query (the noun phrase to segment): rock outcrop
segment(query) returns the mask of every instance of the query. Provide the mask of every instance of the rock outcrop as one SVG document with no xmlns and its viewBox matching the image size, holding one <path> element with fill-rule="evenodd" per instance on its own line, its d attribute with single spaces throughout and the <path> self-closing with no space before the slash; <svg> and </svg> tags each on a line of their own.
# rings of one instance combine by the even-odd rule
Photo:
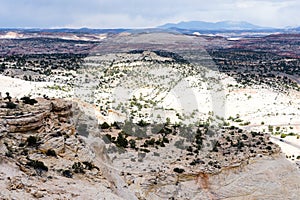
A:
<svg viewBox="0 0 300 200">
<path fill-rule="evenodd" d="M 73 112 L 77 109 L 76 105 L 71 102 L 59 99 L 37 98 L 35 103 L 29 104 L 13 99 L 10 102 L 16 104 L 15 108 L 8 108 L 4 105 L 0 110 L 0 128 L 1 132 L 0 139 L 0 172 L 1 176 L 0 185 L 2 189 L 0 193 L 0 199 L 31 199 L 35 198 L 50 199 L 120 199 L 112 190 L 113 187 L 110 181 L 104 177 L 99 166 L 94 161 L 95 155 L 92 150 L 86 144 L 83 138 L 76 131 L 76 127 L 73 118 Z"/>
</svg>

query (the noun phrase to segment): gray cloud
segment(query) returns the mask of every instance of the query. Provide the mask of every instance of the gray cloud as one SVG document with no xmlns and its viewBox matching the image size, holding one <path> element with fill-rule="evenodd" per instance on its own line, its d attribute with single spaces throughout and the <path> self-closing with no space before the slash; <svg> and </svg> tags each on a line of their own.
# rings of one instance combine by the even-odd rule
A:
<svg viewBox="0 0 300 200">
<path fill-rule="evenodd" d="M 298 0 L 212 0 L 171 0 L 109 0 L 18 0 L 14 1 L 8 0 L 0 0 L 0 27 L 84 27 L 105 28 L 128 27 L 151 27 L 163 24 L 169 22 L 175 22 L 193 20 L 218 21 L 225 20 L 242 20 L 265 26 L 273 26 L 278 27 L 299 25 L 297 21 L 292 19 L 300 19 L 300 4 Z"/>
</svg>

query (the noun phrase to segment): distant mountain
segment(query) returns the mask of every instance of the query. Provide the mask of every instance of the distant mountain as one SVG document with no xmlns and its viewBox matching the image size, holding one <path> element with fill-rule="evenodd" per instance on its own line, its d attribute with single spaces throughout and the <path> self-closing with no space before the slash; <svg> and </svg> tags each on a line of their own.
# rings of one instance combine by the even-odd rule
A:
<svg viewBox="0 0 300 200">
<path fill-rule="evenodd" d="M 74 33 L 79 34 L 77 33 L 86 34 L 92 34 L 111 33 L 119 33 L 131 30 L 132 29 L 101 29 L 83 28 L 78 29 L 74 28 L 55 28 L 51 29 L 47 28 L 0 28 L 0 32 L 3 31 L 14 31 L 18 32 L 35 33 L 45 32 L 52 33 Z"/>
<path fill-rule="evenodd" d="M 294 30 L 300 32 L 300 27 L 296 27 L 295 29 L 294 27 Z"/>
<path fill-rule="evenodd" d="M 225 21 L 213 23 L 212 22 L 196 21 L 187 21 L 189 22 L 172 23 L 168 23 L 164 25 L 158 27 L 158 28 L 165 29 L 179 29 L 198 30 L 254 30 L 273 29 L 271 28 L 263 27 L 255 25 L 252 24 L 247 22 L 241 21 Z"/>
</svg>

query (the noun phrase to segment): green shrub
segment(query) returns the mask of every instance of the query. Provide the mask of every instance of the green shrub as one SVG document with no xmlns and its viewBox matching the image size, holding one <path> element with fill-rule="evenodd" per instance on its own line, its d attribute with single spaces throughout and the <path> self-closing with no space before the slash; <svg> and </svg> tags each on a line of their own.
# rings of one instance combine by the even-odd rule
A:
<svg viewBox="0 0 300 200">
<path fill-rule="evenodd" d="M 135 149 L 136 147 L 136 141 L 132 139 L 130 139 L 129 142 L 130 148 Z"/>
<path fill-rule="evenodd" d="M 15 109 L 17 106 L 18 105 L 10 101 L 8 102 L 6 102 L 6 108 L 11 109 Z"/>
<path fill-rule="evenodd" d="M 43 171 L 48 171 L 48 167 L 44 165 L 44 163 L 40 161 L 36 160 L 32 160 L 28 162 L 27 161 L 27 165 L 34 168 L 34 169 L 45 170 Z"/>
<path fill-rule="evenodd" d="M 128 141 L 127 140 L 122 133 L 118 133 L 118 136 L 116 141 L 116 145 L 119 147 L 121 147 L 126 148 L 128 145 Z"/>
<path fill-rule="evenodd" d="M 280 137 L 283 138 L 285 138 L 287 135 L 283 133 L 282 133 Z"/>
<path fill-rule="evenodd" d="M 100 127 L 102 129 L 109 129 L 110 127 L 110 125 L 106 122 L 105 122 L 101 124 Z"/>
<path fill-rule="evenodd" d="M 237 122 L 242 122 L 244 120 L 240 119 L 237 119 L 233 121 Z"/>
<path fill-rule="evenodd" d="M 165 143 L 169 143 L 169 139 L 165 137 L 163 137 L 162 141 Z"/>
<path fill-rule="evenodd" d="M 149 149 L 141 148 L 140 150 L 146 153 L 149 153 L 151 151 Z"/>
<path fill-rule="evenodd" d="M 137 124 L 137 125 L 141 127 L 145 127 L 149 125 L 150 124 L 141 119 Z"/>
<path fill-rule="evenodd" d="M 113 140 L 111 135 L 109 134 L 107 134 L 103 136 L 103 138 L 104 142 L 108 144 L 108 143 L 113 142 L 115 141 Z"/>
<path fill-rule="evenodd" d="M 57 155 L 55 151 L 56 150 L 48 149 L 46 153 L 47 156 L 50 156 L 57 157 Z"/>
<path fill-rule="evenodd" d="M 99 170 L 99 168 L 92 163 L 87 161 L 82 162 L 83 165 L 85 165 L 85 169 L 90 170 L 94 169 L 95 168 Z"/>
<path fill-rule="evenodd" d="M 68 178 L 72 178 L 73 176 L 71 171 L 69 170 L 64 170 L 62 173 L 62 175 Z"/>
<path fill-rule="evenodd" d="M 186 170 L 179 168 L 174 168 L 173 171 L 177 173 L 182 173 Z"/>
<path fill-rule="evenodd" d="M 38 102 L 34 99 L 32 99 L 29 97 L 24 96 L 24 97 L 21 98 L 21 100 L 22 100 L 24 104 L 34 105 L 34 104 Z"/>
<path fill-rule="evenodd" d="M 37 137 L 33 136 L 29 136 L 26 141 L 28 146 L 36 146 L 37 145 L 37 141 L 38 141 Z"/>
<path fill-rule="evenodd" d="M 84 174 L 84 169 L 83 165 L 79 162 L 75 162 L 72 166 L 72 168 L 75 174 L 76 173 L 80 173 Z"/>
</svg>

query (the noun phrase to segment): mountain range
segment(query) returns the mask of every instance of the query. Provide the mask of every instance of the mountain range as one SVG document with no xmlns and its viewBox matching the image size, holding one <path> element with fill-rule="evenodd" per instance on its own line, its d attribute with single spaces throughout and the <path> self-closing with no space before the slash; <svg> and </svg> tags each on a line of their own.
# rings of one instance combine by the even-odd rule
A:
<svg viewBox="0 0 300 200">
<path fill-rule="evenodd" d="M 194 21 L 184 21 L 177 23 L 167 23 L 160 26 L 151 28 L 143 29 L 130 29 L 126 28 L 114 29 L 82 28 L 78 29 L 74 28 L 68 28 L 48 29 L 32 28 L 28 29 L 20 28 L 0 28 L 0 32 L 5 31 L 3 32 L 11 31 L 33 33 L 43 32 L 58 33 L 71 33 L 92 34 L 113 33 L 130 32 L 134 33 L 147 32 L 158 32 L 162 31 L 167 32 L 173 32 L 173 31 L 185 34 L 192 34 L 199 31 L 204 34 L 230 33 L 240 34 L 246 32 L 255 34 L 263 32 L 267 34 L 278 33 L 300 33 L 300 27 L 288 27 L 282 28 L 266 27 L 260 26 L 244 21 L 224 21 L 216 22 Z"/>
<path fill-rule="evenodd" d="M 226 21 L 216 22 L 194 21 L 187 21 L 189 22 L 169 23 L 165 24 L 158 27 L 158 28 L 165 29 L 185 29 L 192 30 L 190 29 L 197 30 L 259 30 L 274 29 L 276 28 L 267 27 L 263 27 L 256 25 L 243 21 Z"/>
</svg>

